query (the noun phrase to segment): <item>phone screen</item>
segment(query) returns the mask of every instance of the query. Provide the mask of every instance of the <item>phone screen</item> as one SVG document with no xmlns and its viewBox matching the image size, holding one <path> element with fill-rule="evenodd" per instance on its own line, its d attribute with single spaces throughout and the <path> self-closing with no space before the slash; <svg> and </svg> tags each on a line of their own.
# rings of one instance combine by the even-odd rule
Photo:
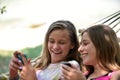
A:
<svg viewBox="0 0 120 80">
<path fill-rule="evenodd" d="M 17 57 L 22 63 L 24 66 L 24 63 L 22 59 L 22 56 L 19 54 L 17 54 Z M 27 57 L 24 53 L 24 56 L 27 60 Z"/>
</svg>

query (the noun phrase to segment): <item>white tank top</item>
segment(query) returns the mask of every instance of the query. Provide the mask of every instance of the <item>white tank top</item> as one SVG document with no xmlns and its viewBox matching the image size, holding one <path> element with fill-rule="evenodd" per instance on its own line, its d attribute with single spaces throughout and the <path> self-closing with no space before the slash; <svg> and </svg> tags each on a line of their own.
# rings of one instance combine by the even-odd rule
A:
<svg viewBox="0 0 120 80">
<path fill-rule="evenodd" d="M 59 80 L 60 74 L 61 74 L 61 70 L 60 65 L 62 63 L 57 63 L 55 64 L 51 64 L 44 70 L 40 70 L 36 71 L 37 79 L 40 80 Z"/>
<path fill-rule="evenodd" d="M 64 80 L 64 78 L 60 75 L 62 74 L 61 65 L 60 64 L 64 62 L 60 62 L 60 63 L 51 64 L 44 70 L 40 70 L 36 71 L 37 79 L 38 80 Z M 79 70 L 80 68 L 78 62 L 74 60 L 70 61 L 68 61 L 71 65 L 75 67 Z"/>
</svg>

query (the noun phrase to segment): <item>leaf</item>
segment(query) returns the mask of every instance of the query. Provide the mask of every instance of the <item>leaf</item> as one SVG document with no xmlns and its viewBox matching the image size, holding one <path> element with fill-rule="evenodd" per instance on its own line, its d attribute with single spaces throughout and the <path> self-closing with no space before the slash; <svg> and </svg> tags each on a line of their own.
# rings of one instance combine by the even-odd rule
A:
<svg viewBox="0 0 120 80">
<path fill-rule="evenodd" d="M 2 15 L 5 11 L 6 13 L 6 6 L 3 6 L 0 10 L 0 11 Z"/>
</svg>

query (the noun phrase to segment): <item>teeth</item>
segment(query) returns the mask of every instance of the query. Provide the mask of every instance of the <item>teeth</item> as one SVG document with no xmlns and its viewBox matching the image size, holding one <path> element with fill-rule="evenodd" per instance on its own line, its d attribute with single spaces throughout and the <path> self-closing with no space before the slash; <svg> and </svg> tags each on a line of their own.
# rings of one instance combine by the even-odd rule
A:
<svg viewBox="0 0 120 80">
<path fill-rule="evenodd" d="M 60 52 L 52 52 L 56 54 L 62 53 Z"/>
<path fill-rule="evenodd" d="M 55 54 L 60 54 L 62 52 L 52 52 Z"/>
<path fill-rule="evenodd" d="M 82 57 L 86 56 L 86 54 L 82 54 Z"/>
</svg>

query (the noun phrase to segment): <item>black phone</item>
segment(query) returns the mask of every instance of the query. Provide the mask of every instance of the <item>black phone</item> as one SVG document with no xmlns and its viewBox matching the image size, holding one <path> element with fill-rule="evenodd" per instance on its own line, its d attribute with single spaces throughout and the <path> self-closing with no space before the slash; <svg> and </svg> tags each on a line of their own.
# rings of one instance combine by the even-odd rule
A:
<svg viewBox="0 0 120 80">
<path fill-rule="evenodd" d="M 24 66 L 24 63 L 22 59 L 22 56 L 19 54 L 17 54 L 17 57 L 22 63 Z M 27 60 L 27 57 L 24 53 L 24 56 Z"/>
<path fill-rule="evenodd" d="M 67 62 L 63 62 L 62 64 L 66 65 L 70 67 L 71 67 L 71 64 Z"/>
</svg>

